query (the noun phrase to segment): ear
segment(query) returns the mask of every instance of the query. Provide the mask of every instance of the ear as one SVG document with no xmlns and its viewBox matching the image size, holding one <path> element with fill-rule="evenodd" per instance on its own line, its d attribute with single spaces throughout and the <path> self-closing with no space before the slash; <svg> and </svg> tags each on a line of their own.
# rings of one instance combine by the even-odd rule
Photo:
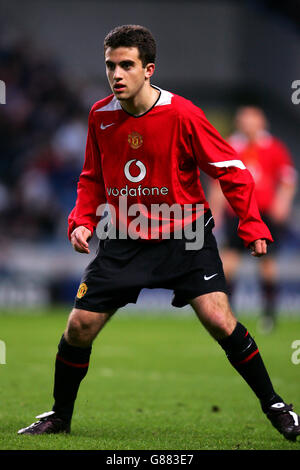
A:
<svg viewBox="0 0 300 470">
<path fill-rule="evenodd" d="M 150 77 L 154 74 L 155 68 L 155 64 L 153 63 L 148 63 L 145 68 L 145 79 L 147 79 L 152 78 Z"/>
</svg>

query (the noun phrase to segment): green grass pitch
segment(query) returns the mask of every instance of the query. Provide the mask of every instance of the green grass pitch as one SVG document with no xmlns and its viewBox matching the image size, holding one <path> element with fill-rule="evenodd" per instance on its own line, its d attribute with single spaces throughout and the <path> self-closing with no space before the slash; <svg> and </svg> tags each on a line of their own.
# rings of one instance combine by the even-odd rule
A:
<svg viewBox="0 0 300 470">
<path fill-rule="evenodd" d="M 300 449 L 300 439 L 296 443 L 287 441 L 273 428 L 261 411 L 256 397 L 228 362 L 222 350 L 203 328 L 192 312 L 185 312 L 184 316 L 130 315 L 121 309 L 100 334 L 94 343 L 89 372 L 79 390 L 70 435 L 32 436 L 18 436 L 17 430 L 32 423 L 36 415 L 51 409 L 53 401 L 52 397 L 54 362 L 58 342 L 64 329 L 68 313 L 67 309 L 53 309 L 44 315 L 0 313 L 0 339 L 6 343 L 6 364 L 0 364 L 1 401 L 0 406 L 0 450 L 227 450 L 234 449 L 265 450 Z M 292 342 L 300 337 L 300 317 L 280 317 L 277 329 L 273 333 L 263 336 L 256 331 L 256 318 L 252 316 L 239 318 L 249 329 L 258 344 L 276 390 L 300 413 L 300 366 L 292 363 Z"/>
</svg>

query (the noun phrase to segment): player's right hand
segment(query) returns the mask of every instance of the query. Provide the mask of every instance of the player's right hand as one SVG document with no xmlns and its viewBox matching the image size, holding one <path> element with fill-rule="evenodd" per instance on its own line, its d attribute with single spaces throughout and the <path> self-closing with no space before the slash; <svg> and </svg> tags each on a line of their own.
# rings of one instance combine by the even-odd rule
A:
<svg viewBox="0 0 300 470">
<path fill-rule="evenodd" d="M 92 235 L 90 230 L 83 226 L 78 226 L 80 227 L 75 228 L 70 237 L 71 243 L 73 247 L 77 252 L 81 253 L 85 253 L 89 254 L 90 252 L 88 245 L 88 241 L 91 236 Z"/>
<path fill-rule="evenodd" d="M 266 254 L 267 254 L 267 243 L 265 239 L 258 239 L 251 243 L 249 247 L 252 251 L 251 250 L 251 255 L 255 257 L 260 257 Z"/>
</svg>

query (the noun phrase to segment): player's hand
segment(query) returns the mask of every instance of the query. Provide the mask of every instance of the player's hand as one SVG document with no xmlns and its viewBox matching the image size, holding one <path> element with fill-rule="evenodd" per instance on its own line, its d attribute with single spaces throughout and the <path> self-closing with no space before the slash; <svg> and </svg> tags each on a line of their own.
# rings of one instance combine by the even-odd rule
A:
<svg viewBox="0 0 300 470">
<path fill-rule="evenodd" d="M 252 243 L 249 246 L 252 251 L 251 250 L 251 255 L 255 257 L 260 257 L 266 254 L 267 254 L 267 243 L 265 239 L 259 239 L 257 240 L 256 240 Z"/>
<path fill-rule="evenodd" d="M 89 254 L 90 252 L 88 245 L 88 241 L 91 236 L 92 235 L 90 230 L 83 226 L 78 226 L 80 227 L 75 228 L 71 235 L 71 243 L 73 247 L 77 252 L 81 253 L 85 253 Z"/>
</svg>

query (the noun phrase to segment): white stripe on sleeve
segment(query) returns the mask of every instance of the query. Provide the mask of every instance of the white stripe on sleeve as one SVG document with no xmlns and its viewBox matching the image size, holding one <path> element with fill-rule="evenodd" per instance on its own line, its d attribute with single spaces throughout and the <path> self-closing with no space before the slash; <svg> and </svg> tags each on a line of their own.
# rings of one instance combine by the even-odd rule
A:
<svg viewBox="0 0 300 470">
<path fill-rule="evenodd" d="M 229 167 L 236 167 L 245 171 L 246 167 L 242 161 L 240 160 L 228 160 L 228 161 L 209 163 L 209 164 L 220 168 Z"/>
</svg>

